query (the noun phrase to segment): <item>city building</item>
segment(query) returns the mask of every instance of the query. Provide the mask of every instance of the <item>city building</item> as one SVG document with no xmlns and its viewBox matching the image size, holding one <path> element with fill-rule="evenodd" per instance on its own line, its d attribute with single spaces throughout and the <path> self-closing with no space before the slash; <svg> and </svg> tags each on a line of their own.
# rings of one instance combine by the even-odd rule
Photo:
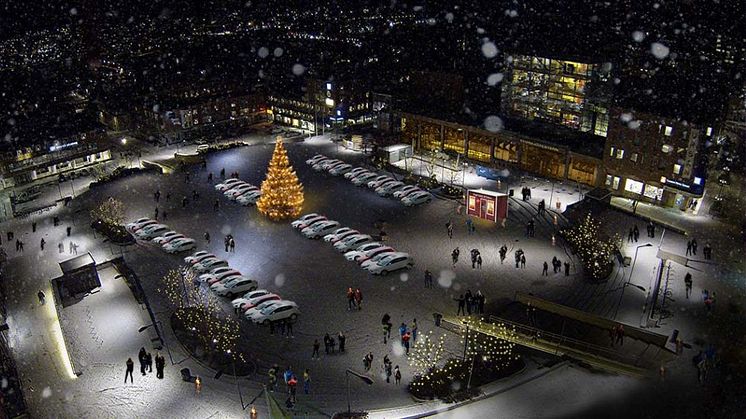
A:
<svg viewBox="0 0 746 419">
<path fill-rule="evenodd" d="M 531 137 L 506 130 L 492 132 L 481 128 L 403 112 L 400 117 L 401 131 L 401 142 L 411 145 L 419 152 L 439 151 L 462 156 L 467 160 L 483 166 L 492 167 L 514 167 L 538 175 L 561 180 L 568 180 L 592 186 L 598 185 L 602 171 L 602 164 L 600 153 L 596 153 L 589 149 L 580 141 L 551 142 L 541 138 Z"/>
<path fill-rule="evenodd" d="M 506 115 L 531 121 L 539 121 L 593 134 L 602 137 L 606 136 L 608 121 L 608 71 L 604 65 L 587 60 L 574 60 L 522 55 L 514 55 L 502 80 L 503 86 L 502 108 Z"/>
<path fill-rule="evenodd" d="M 615 195 L 664 206 L 697 211 L 699 199 L 704 195 L 707 165 L 704 151 L 706 142 L 714 141 L 716 127 L 695 125 L 694 123 L 614 107 L 611 110 L 608 134 L 603 159 L 606 172 L 604 184 Z"/>
</svg>

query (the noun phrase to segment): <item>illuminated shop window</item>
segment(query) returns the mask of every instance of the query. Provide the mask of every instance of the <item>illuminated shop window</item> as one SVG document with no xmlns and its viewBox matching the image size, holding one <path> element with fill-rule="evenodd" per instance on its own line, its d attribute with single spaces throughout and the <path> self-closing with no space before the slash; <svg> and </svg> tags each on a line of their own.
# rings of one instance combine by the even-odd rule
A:
<svg viewBox="0 0 746 419">
<path fill-rule="evenodd" d="M 625 191 L 637 194 L 642 194 L 644 184 L 641 182 L 630 179 L 626 179 L 625 186 Z"/>
</svg>

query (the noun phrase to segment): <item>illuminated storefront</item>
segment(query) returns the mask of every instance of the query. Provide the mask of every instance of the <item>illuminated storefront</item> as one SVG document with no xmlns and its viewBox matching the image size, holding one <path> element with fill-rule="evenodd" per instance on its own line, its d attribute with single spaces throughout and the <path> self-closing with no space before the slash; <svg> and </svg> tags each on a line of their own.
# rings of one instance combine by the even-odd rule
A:
<svg viewBox="0 0 746 419">
<path fill-rule="evenodd" d="M 450 150 L 458 154 L 464 154 L 464 130 L 445 126 L 444 129 L 444 141 L 443 148 L 446 150 Z"/>
<path fill-rule="evenodd" d="M 537 143 L 531 143 L 524 141 L 521 145 L 522 149 L 521 164 L 522 168 L 545 177 L 558 178 L 564 178 L 565 174 L 565 152 L 555 147 Z"/>
</svg>

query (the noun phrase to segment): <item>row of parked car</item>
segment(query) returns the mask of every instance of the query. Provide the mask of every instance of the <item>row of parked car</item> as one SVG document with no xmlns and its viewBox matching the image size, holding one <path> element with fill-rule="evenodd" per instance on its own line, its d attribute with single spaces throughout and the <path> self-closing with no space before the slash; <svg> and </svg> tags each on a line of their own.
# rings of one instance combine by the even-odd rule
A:
<svg viewBox="0 0 746 419">
<path fill-rule="evenodd" d="M 331 243 L 336 250 L 343 253 L 346 259 L 357 262 L 362 268 L 373 274 L 385 275 L 393 271 L 410 268 L 415 264 L 408 253 L 398 252 L 393 248 L 375 240 L 371 235 L 361 233 L 357 230 L 347 227 L 340 227 L 340 222 L 329 220 L 325 216 L 314 213 L 309 213 L 290 223 L 294 228 L 300 230 L 305 237 L 312 239 L 319 239 L 323 237 L 324 241 Z"/>
<path fill-rule="evenodd" d="M 282 299 L 279 295 L 264 289 L 258 289 L 258 284 L 255 280 L 247 278 L 239 271 L 230 267 L 228 262 L 206 251 L 199 251 L 185 258 L 184 262 L 188 265 L 188 269 L 195 275 L 198 281 L 207 284 L 211 291 L 220 296 L 232 298 L 232 306 L 237 314 L 242 314 L 245 319 L 257 324 L 267 324 L 271 322 L 287 320 L 295 321 L 300 313 L 298 306 L 295 302 Z"/>
<path fill-rule="evenodd" d="M 261 190 L 257 187 L 247 182 L 234 178 L 230 178 L 221 183 L 215 185 L 215 189 L 221 192 L 229 199 L 237 202 L 245 206 L 255 204 L 257 200 L 261 197 Z"/>
<path fill-rule="evenodd" d="M 124 226 L 132 235 L 141 240 L 148 240 L 161 246 L 163 250 L 169 253 L 177 253 L 194 249 L 197 246 L 195 240 L 170 229 L 167 225 L 159 223 L 155 220 L 148 218 L 141 218 Z"/>
<path fill-rule="evenodd" d="M 391 196 L 400 199 L 403 204 L 407 206 L 412 206 L 430 202 L 432 199 L 432 194 L 413 185 L 408 185 L 387 175 L 380 175 L 377 173 L 361 167 L 355 167 L 341 160 L 329 158 L 321 154 L 317 154 L 306 161 L 316 171 L 326 171 L 333 176 L 343 176 L 357 186 L 367 186 L 372 189 L 379 195 L 384 197 Z"/>
</svg>

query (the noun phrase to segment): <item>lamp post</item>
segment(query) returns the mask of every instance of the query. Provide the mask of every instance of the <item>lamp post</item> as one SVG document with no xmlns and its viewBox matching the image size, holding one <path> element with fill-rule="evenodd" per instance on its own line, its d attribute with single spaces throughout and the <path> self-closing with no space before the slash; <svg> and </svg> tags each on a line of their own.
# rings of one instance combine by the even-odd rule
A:
<svg viewBox="0 0 746 419">
<path fill-rule="evenodd" d="M 613 317 L 615 319 L 618 312 L 619 307 L 622 301 L 623 297 L 626 287 L 630 285 L 630 282 L 632 278 L 632 274 L 635 266 L 639 250 L 644 247 L 653 247 L 653 243 L 646 243 L 636 247 L 635 254 L 628 279 L 625 283 L 622 288 L 622 292 Z M 645 289 L 639 286 L 635 285 L 634 286 L 641 290 L 645 291 Z"/>
<path fill-rule="evenodd" d="M 160 329 L 155 327 L 158 337 L 161 342 L 166 348 L 169 359 L 172 365 L 177 365 L 174 361 L 168 345 L 166 341 L 162 335 Z M 151 327 L 153 327 L 157 324 L 163 325 L 160 320 L 156 320 L 156 321 L 150 324 L 142 326 L 138 329 L 138 334 L 146 330 Z"/>
<path fill-rule="evenodd" d="M 350 381 L 349 379 L 350 375 L 357 377 L 368 385 L 373 385 L 373 379 L 363 374 L 361 374 L 349 369 L 346 370 L 347 392 L 348 415 L 349 417 L 351 413 L 350 396 Z"/>
</svg>

